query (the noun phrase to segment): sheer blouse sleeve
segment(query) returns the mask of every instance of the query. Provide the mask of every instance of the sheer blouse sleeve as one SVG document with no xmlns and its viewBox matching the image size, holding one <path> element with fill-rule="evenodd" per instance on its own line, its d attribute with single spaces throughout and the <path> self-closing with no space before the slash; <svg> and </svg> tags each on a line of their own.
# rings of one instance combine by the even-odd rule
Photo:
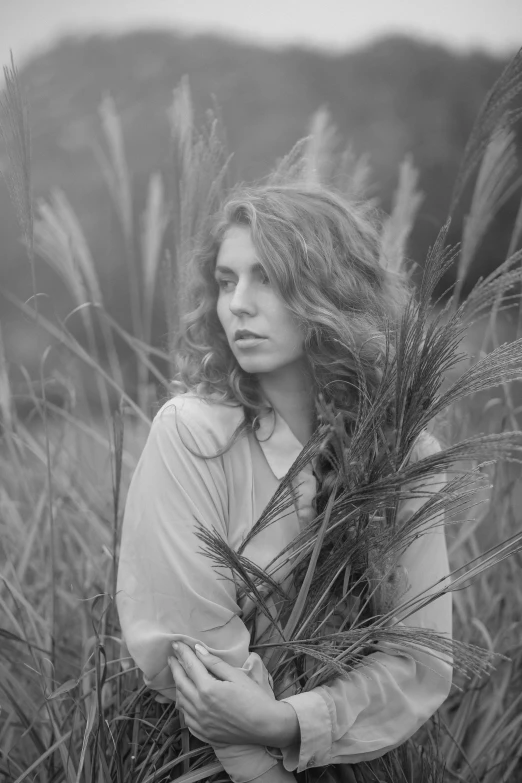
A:
<svg viewBox="0 0 522 783">
<path fill-rule="evenodd" d="M 330 684 L 283 699 L 295 709 L 300 726 L 301 736 L 300 743 L 280 750 L 286 770 L 302 771 L 308 768 L 337 763 L 351 764 L 376 758 L 404 742 L 436 711 L 449 694 L 452 678 L 452 661 L 417 651 L 407 655 L 384 651 L 369 655 L 364 666 L 357 667 L 347 676 L 334 679 Z M 437 524 L 417 538 L 403 554 L 398 563 L 406 569 L 409 585 L 403 599 L 410 599 L 449 574 L 449 568 L 444 529 L 441 518 Z M 452 638 L 452 611 L 451 594 L 446 594 L 403 620 L 404 625 L 434 629 Z M 425 497 L 405 500 L 398 511 L 403 520 L 425 502 Z M 427 436 L 418 447 L 416 458 L 441 450 L 438 442 Z M 432 487 L 426 487 L 426 492 L 438 490 L 446 481 L 446 476 L 442 474 L 433 479 Z"/>
<path fill-rule="evenodd" d="M 144 674 L 145 682 L 168 699 L 175 699 L 175 690 L 167 658 L 172 654 L 171 641 L 182 640 L 191 646 L 198 641 L 231 665 L 244 668 L 260 684 L 268 677 L 258 655 L 249 652 L 249 632 L 241 619 L 233 582 L 212 565 L 212 561 L 199 551 L 201 544 L 195 533 L 196 521 L 227 536 L 228 495 L 222 458 L 204 459 L 198 456 L 215 454 L 219 447 L 215 434 L 201 416 L 188 415 L 183 403 L 176 398 L 159 412 L 154 421 L 146 444 L 132 479 L 125 510 L 118 574 L 117 603 L 124 640 L 131 655 Z M 278 780 L 287 775 L 280 763 L 260 745 L 227 745 L 213 748 L 226 771 L 236 783 L 251 781 L 273 768 Z M 269 684 L 264 681 L 264 688 L 271 691 Z"/>
</svg>

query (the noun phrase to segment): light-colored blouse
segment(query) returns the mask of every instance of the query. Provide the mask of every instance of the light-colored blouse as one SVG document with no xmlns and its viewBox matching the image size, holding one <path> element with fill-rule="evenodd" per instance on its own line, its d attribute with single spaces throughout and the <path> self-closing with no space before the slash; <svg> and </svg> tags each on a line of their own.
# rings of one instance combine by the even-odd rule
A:
<svg viewBox="0 0 522 783">
<path fill-rule="evenodd" d="M 258 654 L 249 651 L 250 630 L 242 619 L 250 608 L 247 598 L 238 605 L 235 586 L 201 551 L 201 543 L 195 534 L 195 521 L 217 531 L 236 549 L 251 529 L 303 447 L 282 417 L 275 413 L 264 416 L 257 434 L 243 433 L 223 455 L 209 460 L 196 455 L 211 456 L 228 444 L 243 415 L 242 407 L 210 402 L 189 393 L 168 400 L 155 417 L 128 491 L 121 542 L 117 592 L 117 604 L 125 643 L 148 685 L 170 700 L 176 697 L 168 661 L 173 641 L 199 642 L 231 665 L 242 668 L 268 692 L 272 693 L 270 678 Z M 449 693 L 453 671 L 449 660 L 422 652 L 400 654 L 382 645 L 350 673 L 302 694 L 290 693 L 283 699 L 294 707 L 300 725 L 300 742 L 276 752 L 259 745 L 224 745 L 213 748 L 228 774 L 237 783 L 250 782 L 281 763 L 290 772 L 337 763 L 354 763 L 373 759 L 404 742 L 437 710 Z M 312 503 L 317 483 L 311 465 L 300 473 L 294 508 L 251 540 L 243 554 L 264 569 L 314 515 Z M 442 523 L 415 539 L 399 560 L 410 584 L 403 600 L 420 593 L 450 573 Z M 434 629 L 451 637 L 452 621 L 451 595 L 447 593 L 402 621 L 405 625 Z M 404 500 L 398 512 L 403 520 L 424 502 L 427 495 Z M 441 448 L 428 435 L 416 446 L 416 459 Z M 281 582 L 288 576 L 277 562 L 270 568 Z M 430 489 L 438 489 L 446 479 L 442 474 Z M 257 629 L 258 637 L 269 632 L 266 625 Z"/>
</svg>

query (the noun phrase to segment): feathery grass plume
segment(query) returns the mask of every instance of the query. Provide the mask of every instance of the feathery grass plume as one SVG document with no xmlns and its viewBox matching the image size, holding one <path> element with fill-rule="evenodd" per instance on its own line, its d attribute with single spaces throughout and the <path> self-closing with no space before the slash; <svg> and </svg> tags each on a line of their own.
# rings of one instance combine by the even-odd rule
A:
<svg viewBox="0 0 522 783">
<path fill-rule="evenodd" d="M 511 257 L 515 252 L 522 238 L 522 197 L 520 201 L 516 217 L 514 223 L 509 245 L 507 253 L 507 258 Z"/>
<path fill-rule="evenodd" d="M 368 155 L 357 156 L 350 145 L 339 155 L 335 150 L 338 143 L 338 133 L 326 108 L 322 107 L 313 114 L 309 124 L 309 135 L 298 140 L 289 153 L 279 160 L 266 178 L 267 184 L 276 185 L 295 183 L 320 183 L 333 186 L 370 211 L 376 206 L 376 200 L 369 197 L 371 169 Z"/>
<path fill-rule="evenodd" d="M 164 288 L 166 294 L 165 305 L 170 335 L 175 334 L 182 314 L 183 294 L 189 251 L 183 246 L 191 237 L 190 227 L 187 234 L 186 225 L 196 221 L 189 214 L 188 221 L 185 215 L 191 204 L 193 213 L 198 209 L 195 192 L 196 186 L 195 178 L 191 177 L 195 129 L 194 124 L 194 114 L 188 78 L 185 74 L 173 94 L 173 101 L 170 111 L 170 119 L 173 167 L 172 175 L 173 201 L 173 239 L 174 257 L 168 256 L 169 264 L 167 268 L 168 275 L 167 284 Z"/>
<path fill-rule="evenodd" d="M 483 156 L 476 182 L 469 212 L 464 221 L 462 248 L 458 266 L 453 296 L 454 306 L 458 304 L 465 280 L 474 256 L 490 225 L 498 211 L 520 185 L 520 178 L 514 179 L 517 169 L 517 160 L 515 148 L 515 136 L 512 130 L 506 129 L 501 119 L 501 124 L 494 129 Z M 488 326 L 483 339 L 483 349 L 489 349 L 490 342 L 497 349 L 496 329 L 498 314 L 501 308 L 505 308 L 511 303 L 500 295 L 492 303 Z M 513 412 L 515 407 L 508 382 L 504 379 L 501 384 L 507 414 L 512 428 L 518 428 L 517 419 Z M 511 256 L 517 241 L 517 219 L 515 221 L 507 256 Z M 519 313 L 522 312 L 522 306 L 519 302 Z"/>
<path fill-rule="evenodd" d="M 473 259 L 494 217 L 511 194 L 509 186 L 513 179 L 517 166 L 513 132 L 500 127 L 493 134 L 483 156 L 476 182 L 469 212 L 464 221 L 461 251 L 457 269 L 457 275 L 453 301 L 458 302 L 467 275 Z"/>
<path fill-rule="evenodd" d="M 2 432 L 2 428 L 6 431 L 11 431 L 13 424 L 12 406 L 11 385 L 9 380 L 8 369 L 2 332 L 2 327 L 0 321 L 0 433 Z"/>
<path fill-rule="evenodd" d="M 98 110 L 108 152 L 94 139 L 90 139 L 90 146 L 98 162 L 101 173 L 105 181 L 119 219 L 124 241 L 129 284 L 131 323 L 136 338 L 143 339 L 143 304 L 140 296 L 141 280 L 134 249 L 134 232 L 131 175 L 126 156 L 121 121 L 113 98 L 108 93 L 102 101 Z M 137 361 L 138 389 L 138 396 L 141 405 L 145 408 L 147 396 L 147 369 Z"/>
<path fill-rule="evenodd" d="M 96 305 L 103 305 L 103 298 L 94 261 L 83 230 L 69 200 L 64 192 L 60 189 L 53 189 L 50 207 L 54 212 L 56 220 L 65 232 L 74 264 L 81 272 L 87 288 L 91 302 Z"/>
<path fill-rule="evenodd" d="M 481 160 L 493 134 L 501 127 L 508 129 L 516 123 L 522 115 L 522 107 L 515 102 L 522 92 L 522 47 L 511 60 L 488 93 L 477 116 L 468 140 L 455 182 L 450 205 L 449 214 L 453 214 L 468 181 Z"/>
<path fill-rule="evenodd" d="M 88 296 L 84 278 L 69 232 L 63 223 L 59 205 L 55 202 L 51 203 L 41 200 L 37 205 L 34 233 L 35 252 L 43 258 L 56 272 L 68 288 L 77 306 L 85 304 L 88 300 Z"/>
<path fill-rule="evenodd" d="M 107 94 L 103 99 L 98 110 L 108 150 L 108 156 L 101 147 L 93 141 L 93 150 L 99 161 L 101 170 L 119 217 L 126 242 L 131 245 L 133 241 L 132 197 L 131 178 L 126 158 L 121 120 L 117 111 L 115 102 L 111 95 Z"/>
<path fill-rule="evenodd" d="M 90 302 L 95 308 L 99 315 L 104 309 L 103 296 L 94 261 L 84 233 L 79 220 L 70 202 L 61 189 L 54 189 L 52 201 L 56 215 L 68 236 L 71 254 L 82 274 L 90 298 Z M 122 372 L 111 331 L 107 328 L 105 319 L 99 318 L 109 363 L 114 380 L 122 389 L 124 384 Z"/>
<path fill-rule="evenodd" d="M 336 168 L 334 181 L 337 187 L 349 198 L 359 202 L 366 202 L 369 208 L 376 207 L 376 199 L 369 197 L 372 191 L 370 158 L 368 154 L 356 155 L 351 145 L 348 145 L 341 155 Z"/>
<path fill-rule="evenodd" d="M 154 305 L 154 298 L 157 275 L 160 263 L 165 233 L 170 219 L 168 206 L 165 201 L 163 180 L 159 172 L 150 175 L 146 207 L 141 220 L 141 246 L 143 281 L 143 302 L 144 342 L 149 343 L 151 338 L 152 316 Z"/>
<path fill-rule="evenodd" d="M 88 303 L 93 305 L 99 316 L 104 309 L 103 296 L 94 261 L 80 222 L 66 194 L 60 189 L 53 189 L 50 201 L 40 200 L 37 206 L 38 219 L 35 224 L 35 235 L 36 251 L 60 274 L 71 291 L 79 307 Z M 123 389 L 123 378 L 111 331 L 107 328 L 106 319 L 99 317 L 110 367 L 114 380 Z M 82 317 L 90 335 L 91 347 L 95 345 L 91 315 L 84 308 Z"/>
<path fill-rule="evenodd" d="M 305 153 L 311 137 L 307 136 L 298 140 L 287 154 L 277 161 L 273 169 L 266 178 L 267 185 L 275 185 L 288 184 L 294 182 L 302 182 L 305 177 L 306 162 L 305 157 Z"/>
<path fill-rule="evenodd" d="M 227 155 L 222 124 L 215 110 L 207 112 L 206 122 L 200 131 L 195 126 L 193 103 L 188 79 L 185 75 L 174 92 L 174 98 L 169 114 L 171 133 L 171 152 L 172 170 L 170 180 L 172 196 L 173 253 L 167 272 L 167 284 L 165 288 L 165 308 L 171 340 L 175 336 L 185 303 L 186 275 L 194 240 L 204 223 L 217 207 L 228 185 L 228 169 L 230 159 Z"/>
<path fill-rule="evenodd" d="M 402 162 L 399 169 L 399 181 L 393 197 L 392 212 L 384 222 L 381 235 L 380 261 L 383 266 L 391 271 L 409 276 L 412 270 L 405 265 L 407 243 L 413 227 L 419 209 L 425 196 L 417 189 L 419 174 L 413 163 L 412 157 L 408 155 Z"/>
<path fill-rule="evenodd" d="M 482 343 L 481 353 L 485 352 L 492 344 L 495 349 L 500 347 L 496 335 L 498 312 L 509 310 L 513 305 L 517 304 L 520 312 L 520 300 L 519 287 L 522 281 L 522 268 L 520 264 L 522 257 L 522 251 L 508 256 L 507 260 L 476 286 L 461 306 L 461 317 L 471 328 L 481 316 L 489 312 L 489 317 L 486 331 Z M 501 383 L 511 427 L 518 430 L 518 425 L 511 394 L 507 379 L 503 378 Z M 517 329 L 517 339 L 521 339 Z M 455 301 L 459 294 L 455 292 Z"/>
<path fill-rule="evenodd" d="M 3 172 L 24 238 L 29 249 L 32 245 L 32 233 L 33 211 L 31 168 L 31 144 L 27 105 L 23 97 L 19 74 L 14 62 L 13 54 L 11 51 L 11 66 L 4 66 L 5 91 L 4 95 L 0 100 L 0 131 L 4 140 L 9 164 Z"/>
<path fill-rule="evenodd" d="M 103 307 L 103 298 L 92 256 L 80 224 L 65 194 L 59 190 L 54 190 L 49 203 L 42 199 L 38 202 L 34 227 L 34 241 L 35 253 L 43 259 L 55 270 L 71 293 L 81 317 L 87 335 L 90 353 L 99 362 L 99 353 L 95 333 L 92 310 L 85 306 L 91 302 L 97 307 L 94 312 Z M 113 376 L 120 386 L 124 383 L 111 334 L 103 320 L 101 324 Z M 101 377 L 97 374 L 96 379 L 100 401 L 107 421 L 110 417 L 110 407 L 107 389 Z"/>
<path fill-rule="evenodd" d="M 508 259 L 514 254 L 522 239 L 522 196 L 520 199 L 519 205 L 514 223 L 507 254 Z M 519 299 L 519 304 L 516 337 L 522 337 L 522 296 Z"/>
<path fill-rule="evenodd" d="M 304 181 L 310 184 L 318 183 L 325 184 L 332 182 L 336 158 L 335 150 L 338 140 L 338 132 L 332 121 L 330 113 L 324 105 L 314 113 L 310 121 L 309 132 L 303 151 L 303 175 Z"/>
<path fill-rule="evenodd" d="M 225 569 L 225 578 L 230 578 L 239 585 L 239 595 L 248 597 L 257 610 L 263 613 L 269 623 L 273 625 L 276 632 L 281 633 L 277 621 L 273 618 L 269 605 L 265 602 L 264 593 L 267 587 L 270 595 L 274 593 L 280 597 L 288 599 L 288 596 L 280 585 L 268 574 L 243 555 L 239 555 L 231 548 L 223 537 L 215 530 L 212 534 L 199 522 L 196 534 L 202 545 L 201 551 L 213 562 L 216 567 Z M 263 589 L 259 589 L 260 584 Z"/>
<path fill-rule="evenodd" d="M 498 312 L 504 309 L 508 309 L 520 300 L 516 286 L 521 282 L 522 270 L 521 264 L 522 258 L 522 249 L 511 255 L 485 278 L 480 280 L 460 305 L 460 314 L 463 321 L 468 327 L 474 326 L 479 319 L 496 308 Z"/>
</svg>

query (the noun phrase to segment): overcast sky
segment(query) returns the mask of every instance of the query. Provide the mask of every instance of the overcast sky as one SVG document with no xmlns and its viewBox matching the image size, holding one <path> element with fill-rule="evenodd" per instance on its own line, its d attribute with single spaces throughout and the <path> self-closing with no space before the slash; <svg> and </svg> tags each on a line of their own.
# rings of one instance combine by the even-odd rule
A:
<svg viewBox="0 0 522 783">
<path fill-rule="evenodd" d="M 357 45 L 385 32 L 402 32 L 416 34 L 461 49 L 479 46 L 494 52 L 505 52 L 522 46 L 522 0 L 0 0 L 0 59 L 6 64 L 9 50 L 13 49 L 18 64 L 37 49 L 46 48 L 61 34 L 69 32 L 86 33 L 93 30 L 115 32 L 143 27 L 170 27 L 190 31 L 217 31 L 270 43 L 298 42 L 325 48 L 346 48 Z"/>
</svg>

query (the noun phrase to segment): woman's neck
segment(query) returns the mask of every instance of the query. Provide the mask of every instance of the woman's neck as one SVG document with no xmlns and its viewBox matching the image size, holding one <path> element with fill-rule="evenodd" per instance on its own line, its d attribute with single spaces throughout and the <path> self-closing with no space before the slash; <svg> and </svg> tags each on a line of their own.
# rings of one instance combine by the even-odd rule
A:
<svg viewBox="0 0 522 783">
<path fill-rule="evenodd" d="M 306 367 L 300 364 L 282 368 L 276 373 L 262 373 L 258 375 L 258 381 L 264 396 L 269 403 L 286 422 L 297 439 L 304 444 L 310 439 L 315 427 L 315 411 L 312 379 Z"/>
</svg>

